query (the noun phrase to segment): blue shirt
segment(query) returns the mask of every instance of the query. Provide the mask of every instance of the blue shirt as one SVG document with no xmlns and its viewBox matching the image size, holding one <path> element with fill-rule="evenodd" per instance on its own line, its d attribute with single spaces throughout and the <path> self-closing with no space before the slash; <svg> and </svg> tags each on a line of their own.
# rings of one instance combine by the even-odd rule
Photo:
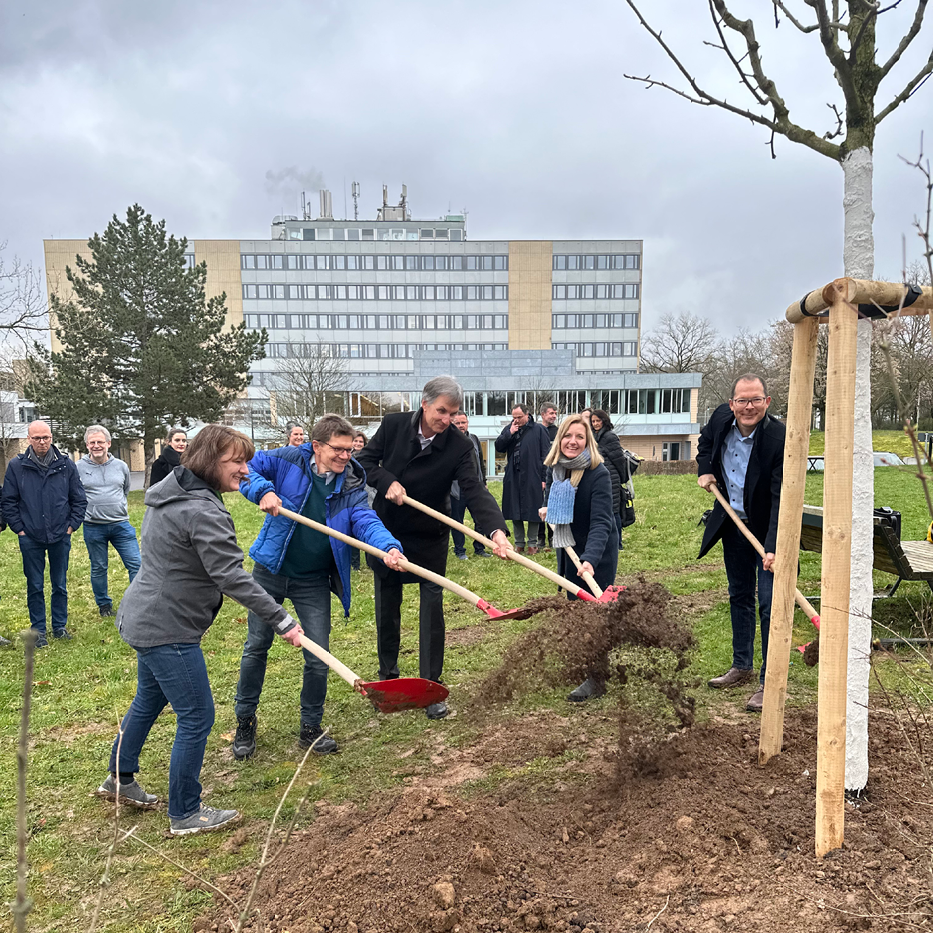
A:
<svg viewBox="0 0 933 933">
<path fill-rule="evenodd" d="M 755 434 L 757 426 L 748 437 L 743 437 L 738 428 L 737 423 L 733 420 L 733 425 L 726 437 L 722 450 L 723 477 L 727 484 L 728 501 L 741 520 L 748 520 L 744 508 L 744 486 Z"/>
</svg>

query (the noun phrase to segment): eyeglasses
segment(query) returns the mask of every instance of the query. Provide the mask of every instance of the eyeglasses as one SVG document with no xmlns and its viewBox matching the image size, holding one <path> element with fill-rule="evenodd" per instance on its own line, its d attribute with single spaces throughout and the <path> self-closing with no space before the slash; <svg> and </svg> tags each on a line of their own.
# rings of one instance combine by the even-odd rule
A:
<svg viewBox="0 0 933 933">
<path fill-rule="evenodd" d="M 326 442 L 320 442 L 325 446 L 329 447 L 338 456 L 350 458 L 356 450 L 352 447 L 337 447 Z"/>
<path fill-rule="evenodd" d="M 734 398 L 732 401 L 736 407 L 744 407 L 759 406 L 767 400 L 765 397 L 757 397 L 753 398 Z"/>
<path fill-rule="evenodd" d="M 51 435 L 45 435 L 41 436 L 29 436 L 29 439 L 38 441 L 43 442 L 51 441 L 52 439 Z"/>
</svg>

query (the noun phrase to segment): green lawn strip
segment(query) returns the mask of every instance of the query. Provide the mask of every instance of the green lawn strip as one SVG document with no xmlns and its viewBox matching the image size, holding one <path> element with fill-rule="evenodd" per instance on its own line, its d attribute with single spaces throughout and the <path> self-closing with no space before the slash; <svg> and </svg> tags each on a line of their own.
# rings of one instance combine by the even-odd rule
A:
<svg viewBox="0 0 933 933">
<path fill-rule="evenodd" d="M 69 581 L 70 626 L 78 636 L 73 643 L 52 645 L 37 655 L 29 775 L 30 893 L 37 905 L 29 923 L 37 928 L 68 929 L 88 918 L 111 832 L 111 808 L 89 794 L 104 776 L 115 727 L 135 693 L 135 654 L 121 640 L 111 619 L 100 619 L 90 589 L 88 556 L 79 532 L 73 543 Z M 445 670 L 457 716 L 432 725 L 418 712 L 382 717 L 337 677 L 331 677 L 325 721 L 342 747 L 341 755 L 309 761 L 310 799 L 351 800 L 364 805 L 376 794 L 399 787 L 407 777 L 430 769 L 435 749 L 468 747 L 496 722 L 550 708 L 597 735 L 613 734 L 612 695 L 585 710 L 568 709 L 565 686 L 535 690 L 501 710 L 474 713 L 471 697 L 517 635 L 536 625 L 535 619 L 492 621 L 453 595 L 444 600 L 451 639 Z M 124 826 L 139 825 L 140 836 L 212 880 L 239 866 L 255 864 L 258 842 L 302 753 L 297 744 L 302 659 L 279 639 L 273 647 L 259 714 L 258 750 L 255 759 L 240 764 L 231 758 L 229 737 L 235 727 L 233 701 L 245 628 L 245 610 L 228 600 L 203 643 L 218 716 L 207 747 L 203 777 L 209 803 L 240 808 L 254 837 L 235 853 L 222 850 L 227 835 L 168 839 L 165 809 L 149 813 L 124 810 Z M 638 521 L 625 532 L 619 574 L 629 578 L 642 571 L 684 597 L 725 588 L 719 548 L 697 563 L 701 532 L 696 520 L 712 502 L 691 476 L 636 476 Z M 107 930 L 184 930 L 202 910 L 208 896 L 185 884 L 180 871 L 142 848 L 126 842 L 116 862 L 105 914 Z M 21 705 L 22 650 L 0 651 L 0 898 L 12 899 L 15 840 L 15 745 Z M 730 708 L 740 715 L 746 691 L 713 693 L 704 682 L 727 668 L 731 659 L 731 631 L 726 601 L 693 616 L 699 645 L 690 673 L 698 681 L 697 700 L 702 717 Z M 468 546 L 469 561 L 448 560 L 449 575 L 503 610 L 556 591 L 552 583 L 522 568 L 493 559 L 476 559 Z M 364 678 L 376 677 L 372 573 L 352 574 L 353 609 L 346 625 L 338 602 L 333 602 L 331 650 Z M 0 535 L 0 633 L 9 636 L 28 625 L 20 554 L 13 535 Z M 902 511 L 905 538 L 918 537 L 926 524 L 916 479 L 901 470 L 876 469 L 876 502 Z M 152 791 L 165 796 L 174 722 L 166 712 L 155 725 L 142 757 L 140 779 Z M 572 780 L 573 756 L 537 759 L 484 781 L 545 780 L 550 773 Z M 876 605 L 876 615 L 908 634 L 920 584 L 903 584 L 897 598 Z M 417 591 L 411 586 L 403 605 L 402 674 L 417 675 Z M 791 662 L 788 704 L 815 703 L 818 669 L 807 669 L 794 651 Z M 227 496 L 244 550 L 255 538 L 264 516 L 239 496 Z M 880 657 L 882 674 L 909 689 L 921 666 L 899 658 Z M 819 555 L 801 554 L 800 588 L 807 594 L 819 593 Z M 118 602 L 126 585 L 125 570 L 111 552 L 110 592 Z M 821 502 L 823 475 L 808 475 L 807 502 Z M 796 613 L 794 645 L 812 639 L 812 627 Z M 131 494 L 131 518 L 138 529 L 143 517 L 142 495 Z M 538 554 L 543 565 L 556 568 L 555 555 Z M 890 575 L 877 575 L 880 584 L 891 585 Z"/>
</svg>

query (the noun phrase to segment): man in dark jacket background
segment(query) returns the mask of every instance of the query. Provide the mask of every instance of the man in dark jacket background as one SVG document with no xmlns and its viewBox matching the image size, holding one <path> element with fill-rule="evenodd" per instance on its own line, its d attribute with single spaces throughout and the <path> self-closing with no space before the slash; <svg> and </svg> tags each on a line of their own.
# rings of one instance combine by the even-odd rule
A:
<svg viewBox="0 0 933 933">
<path fill-rule="evenodd" d="M 356 457 L 366 471 L 368 484 L 377 490 L 374 509 L 389 531 L 401 542 L 407 559 L 439 574 L 445 574 L 448 549 L 448 526 L 402 502 L 409 490 L 415 499 L 445 514 L 450 514 L 450 489 L 455 480 L 459 483 L 460 493 L 479 527 L 494 541 L 496 556 L 505 557 L 510 547 L 502 512 L 477 475 L 473 445 L 460 431 L 450 429 L 451 418 L 461 407 L 463 396 L 462 387 L 450 376 L 437 376 L 424 385 L 421 407 L 416 411 L 387 414 L 373 438 Z M 380 679 L 399 677 L 398 661 L 403 583 L 420 583 L 419 643 L 419 676 L 439 682 L 443 667 L 445 633 L 442 587 L 409 574 L 392 573 L 370 555 L 367 559 L 375 575 L 375 608 Z M 444 702 L 430 705 L 425 712 L 430 719 L 441 719 L 449 713 Z"/>
<path fill-rule="evenodd" d="M 526 544 L 524 522 L 528 523 L 527 547 L 529 555 L 537 552 L 539 509 L 543 506 L 546 474 L 544 464 L 551 447 L 546 428 L 530 419 L 528 408 L 523 404 L 516 404 L 512 410 L 512 421 L 504 428 L 495 442 L 496 451 L 507 454 L 508 460 L 503 482 L 502 509 L 503 515 L 513 522 L 516 550 L 523 553 Z"/>
<path fill-rule="evenodd" d="M 482 445 L 477 436 L 469 432 L 469 422 L 467 414 L 461 410 L 456 413 L 452 419 L 453 425 L 472 442 L 476 458 L 477 474 L 481 482 L 486 486 L 486 463 L 482 451 Z M 460 495 L 459 484 L 455 482 L 451 488 L 451 517 L 457 521 L 463 523 L 467 508 L 465 499 Z M 452 529 L 451 536 L 453 540 L 455 556 L 462 560 L 467 560 L 465 534 L 457 529 Z M 473 540 L 474 553 L 476 557 L 486 558 L 490 556 L 481 542 Z M 483 529 L 476 525 L 474 519 L 474 527 L 478 532 L 483 533 Z"/>
<path fill-rule="evenodd" d="M 765 549 L 767 555 L 762 559 L 743 536 L 717 501 L 706 525 L 699 557 L 707 553 L 718 540 L 722 540 L 729 590 L 733 640 L 733 663 L 728 672 L 709 681 L 711 688 L 726 688 L 750 682 L 754 679 L 755 601 L 756 575 L 762 646 L 760 685 L 746 705 L 750 711 L 761 711 L 767 658 L 773 577 L 773 566 L 783 468 L 785 425 L 766 414 L 770 402 L 764 380 L 758 375 L 749 373 L 737 378 L 729 402 L 718 407 L 700 434 L 697 456 L 699 485 L 707 490 L 715 483 L 732 507 Z"/>
<path fill-rule="evenodd" d="M 27 428 L 29 448 L 8 463 L 2 493 L 2 509 L 4 521 L 18 535 L 27 585 L 27 602 L 31 626 L 38 633 L 36 647 L 48 647 L 44 586 L 45 566 L 47 552 L 51 587 L 52 635 L 60 640 L 73 638 L 67 629 L 67 574 L 72 534 L 84 521 L 87 499 L 74 462 L 52 444 L 52 430 L 45 421 L 33 421 Z"/>
<path fill-rule="evenodd" d="M 546 430 L 550 444 L 552 445 L 558 431 L 557 419 L 558 415 L 556 406 L 551 402 L 544 402 L 540 408 L 540 414 L 541 424 Z M 537 545 L 539 549 L 551 548 L 553 544 L 553 531 L 547 522 L 541 522 L 539 526 Z"/>
</svg>

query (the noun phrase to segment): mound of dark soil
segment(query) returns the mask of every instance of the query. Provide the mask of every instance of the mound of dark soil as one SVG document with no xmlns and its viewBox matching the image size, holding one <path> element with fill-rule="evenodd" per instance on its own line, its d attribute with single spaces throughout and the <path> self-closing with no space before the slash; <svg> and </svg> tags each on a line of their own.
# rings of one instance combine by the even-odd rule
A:
<svg viewBox="0 0 933 933">
<path fill-rule="evenodd" d="M 550 784 L 507 783 L 495 794 L 477 798 L 457 795 L 448 763 L 365 812 L 350 806 L 320 806 L 314 823 L 295 837 L 264 879 L 257 902 L 265 929 L 279 933 L 412 933 L 513 933 L 528 930 L 610 933 L 651 930 L 694 933 L 853 930 L 930 929 L 933 924 L 933 890 L 930 879 L 933 802 L 891 717 L 873 719 L 871 799 L 847 808 L 845 848 L 821 861 L 814 857 L 816 712 L 789 714 L 784 752 L 762 769 L 757 764 L 757 741 L 749 722 L 708 724 L 672 737 L 668 759 L 650 776 L 632 777 L 621 787 L 611 780 L 612 766 L 595 756 L 569 765 L 596 770 L 584 783 L 568 787 L 557 767 Z M 252 882 L 253 871 L 244 869 L 219 884 L 241 903 Z M 505 730 L 488 749 L 513 749 L 525 742 L 527 717 L 517 718 L 513 743 Z M 229 907 L 218 900 L 216 913 L 198 920 L 197 929 L 228 929 Z M 590 755 L 592 744 L 575 726 L 563 731 L 563 747 Z M 554 717 L 547 732 L 560 732 Z M 452 768 L 464 770 L 460 757 Z"/>
</svg>

